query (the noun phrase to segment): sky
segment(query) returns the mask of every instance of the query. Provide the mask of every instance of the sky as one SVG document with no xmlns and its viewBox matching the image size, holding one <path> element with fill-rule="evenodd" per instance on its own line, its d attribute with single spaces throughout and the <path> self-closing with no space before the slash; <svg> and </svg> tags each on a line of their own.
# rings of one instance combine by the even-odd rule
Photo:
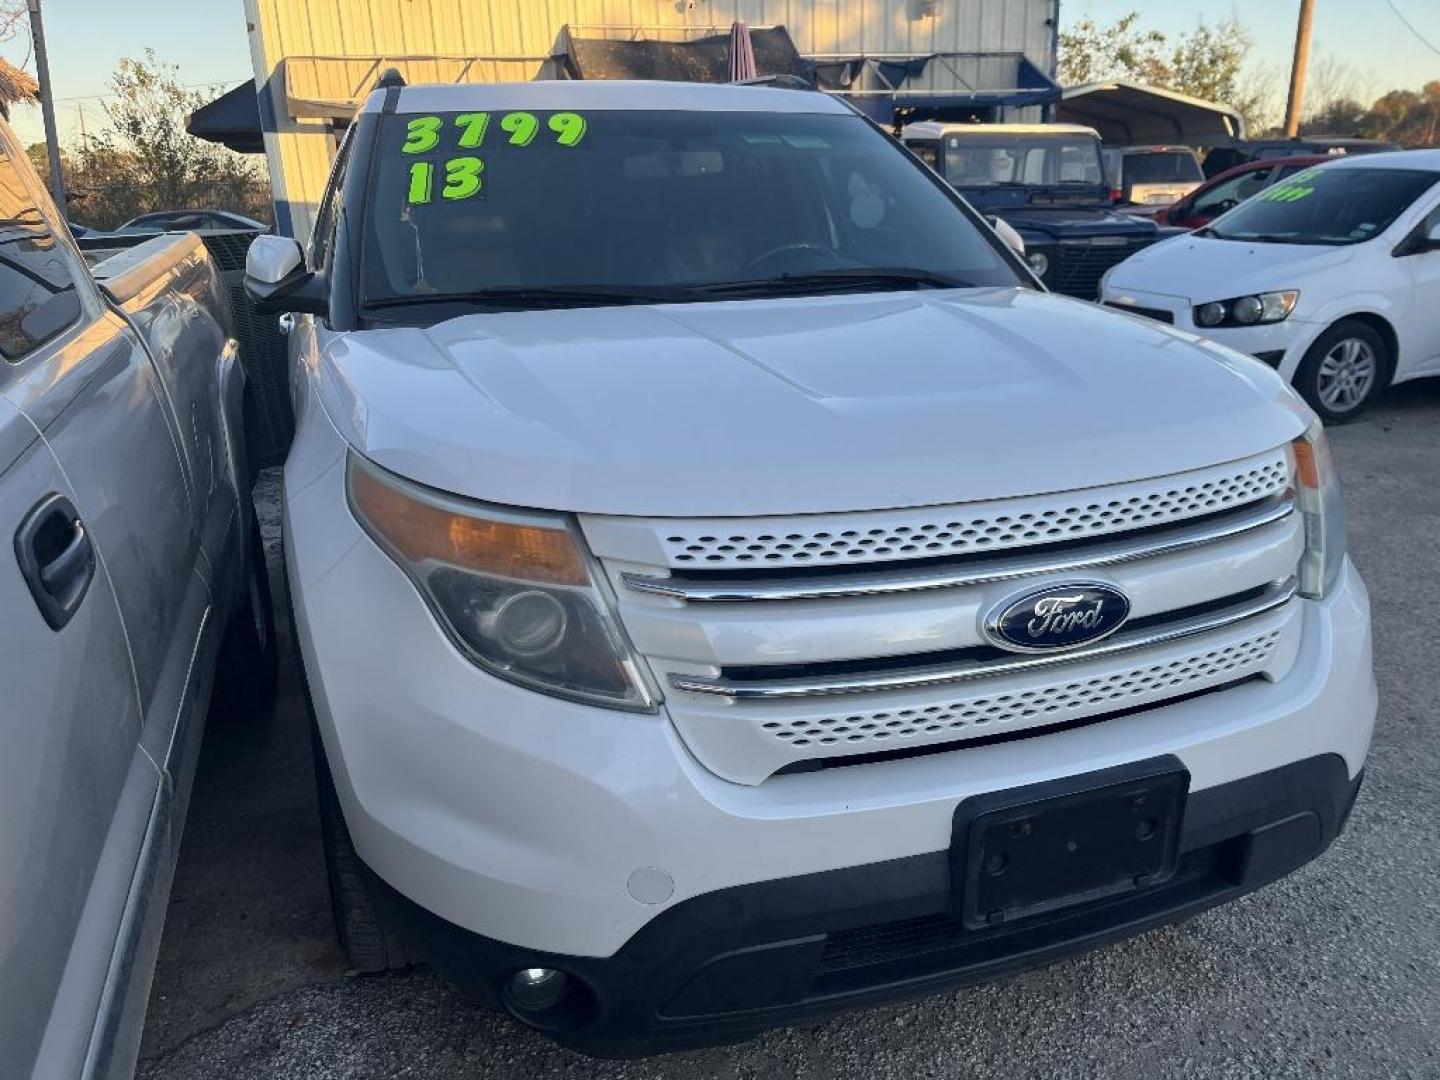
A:
<svg viewBox="0 0 1440 1080">
<path fill-rule="evenodd" d="M 228 88 L 252 75 L 242 0 L 144 0 L 140 3 L 122 3 L 117 0 L 44 0 L 45 28 L 62 143 L 74 140 L 82 119 L 89 130 L 103 124 L 103 96 L 118 59 L 141 56 L 147 47 L 178 67 L 181 83 Z M 1314 33 L 1315 56 L 1333 55 L 1353 72 L 1358 93 L 1366 100 L 1394 87 L 1415 89 L 1440 76 L 1440 54 L 1426 47 L 1388 7 L 1392 1 L 1423 36 L 1440 49 L 1440 3 L 1435 0 L 1317 0 Z M 1293 47 L 1298 0 L 1262 0 L 1241 5 L 1191 0 L 1061 0 L 1062 27 L 1088 14 L 1103 23 L 1138 9 L 1146 26 L 1168 31 L 1188 29 L 1202 15 L 1213 21 L 1235 12 L 1255 36 L 1254 62 L 1274 72 L 1278 83 L 1286 77 Z M 24 141 L 40 141 L 43 129 L 38 108 L 20 108 L 11 121 Z M 0 54 L 18 65 L 31 58 L 27 40 L 0 43 Z"/>
</svg>

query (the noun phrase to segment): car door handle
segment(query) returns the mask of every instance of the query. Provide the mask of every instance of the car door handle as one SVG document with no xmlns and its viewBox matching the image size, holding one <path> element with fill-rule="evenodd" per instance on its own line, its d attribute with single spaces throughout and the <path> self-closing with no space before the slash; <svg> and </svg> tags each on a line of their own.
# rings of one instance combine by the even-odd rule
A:
<svg viewBox="0 0 1440 1080">
<path fill-rule="evenodd" d="M 15 535 L 15 551 L 22 573 L 40 612 L 50 627 L 58 631 L 66 625 L 78 611 L 93 579 L 96 560 L 94 547 L 88 531 L 70 499 L 57 493 L 43 498 L 26 516 Z"/>
</svg>

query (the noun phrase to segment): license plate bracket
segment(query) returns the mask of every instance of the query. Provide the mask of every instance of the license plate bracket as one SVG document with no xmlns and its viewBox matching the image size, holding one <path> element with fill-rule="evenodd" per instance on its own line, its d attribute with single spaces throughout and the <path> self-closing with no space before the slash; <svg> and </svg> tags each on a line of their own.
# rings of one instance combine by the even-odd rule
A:
<svg viewBox="0 0 1440 1080">
<path fill-rule="evenodd" d="M 951 846 L 952 888 L 956 915 L 969 930 L 989 928 L 1155 885 L 1175 874 L 1179 838 L 1190 777 L 1179 758 L 1165 757 L 964 800 L 955 811 Z"/>
</svg>

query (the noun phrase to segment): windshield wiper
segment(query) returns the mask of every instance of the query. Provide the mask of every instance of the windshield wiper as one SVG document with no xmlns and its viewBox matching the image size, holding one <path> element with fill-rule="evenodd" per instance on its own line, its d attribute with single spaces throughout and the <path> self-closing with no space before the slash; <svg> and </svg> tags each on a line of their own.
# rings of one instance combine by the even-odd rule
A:
<svg viewBox="0 0 1440 1080">
<path fill-rule="evenodd" d="M 1314 246 L 1319 245 L 1323 246 L 1331 242 L 1318 239 L 1308 239 L 1289 234 L 1260 233 L 1256 234 L 1222 234 L 1211 229 L 1205 231 L 1204 235 L 1216 239 L 1250 243 L 1267 243 Z"/>
<path fill-rule="evenodd" d="M 698 298 L 696 289 L 686 287 L 585 285 L 557 287 L 539 286 L 521 286 L 484 289 L 461 293 L 431 293 L 373 299 L 366 304 L 372 309 L 415 305 L 442 304 L 472 304 L 519 309 L 537 309 L 638 304 L 693 302 Z"/>
<path fill-rule="evenodd" d="M 773 277 L 720 283 L 695 287 L 705 293 L 725 296 L 746 295 L 784 295 L 871 289 L 912 289 L 929 288 L 946 289 L 974 287 L 973 283 L 941 273 L 912 268 L 846 268 L 808 273 L 789 273 Z"/>
</svg>

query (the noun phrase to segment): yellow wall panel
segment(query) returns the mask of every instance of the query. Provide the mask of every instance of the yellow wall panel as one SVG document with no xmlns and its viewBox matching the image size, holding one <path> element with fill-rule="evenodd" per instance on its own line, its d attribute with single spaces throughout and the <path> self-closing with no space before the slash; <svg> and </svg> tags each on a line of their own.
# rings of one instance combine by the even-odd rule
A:
<svg viewBox="0 0 1440 1080">
<path fill-rule="evenodd" d="M 997 51 L 1024 52 L 1042 69 L 1049 68 L 1057 0 L 933 0 L 934 16 L 926 15 L 927 0 L 640 0 L 243 0 L 250 31 L 252 60 L 258 85 L 269 87 L 275 115 L 267 124 L 266 150 L 281 222 L 290 217 L 294 234 L 304 240 L 328 175 L 336 139 L 326 120 L 294 120 L 285 109 L 283 61 L 288 56 L 357 56 L 437 54 L 455 56 L 548 56 L 564 24 L 661 27 L 696 37 L 708 27 L 725 28 L 737 18 L 756 26 L 786 25 L 803 55 Z M 444 65 L 436 67 L 435 77 L 444 77 Z M 327 85 L 326 96 L 343 88 Z M 514 72 L 513 65 L 494 71 Z"/>
</svg>

